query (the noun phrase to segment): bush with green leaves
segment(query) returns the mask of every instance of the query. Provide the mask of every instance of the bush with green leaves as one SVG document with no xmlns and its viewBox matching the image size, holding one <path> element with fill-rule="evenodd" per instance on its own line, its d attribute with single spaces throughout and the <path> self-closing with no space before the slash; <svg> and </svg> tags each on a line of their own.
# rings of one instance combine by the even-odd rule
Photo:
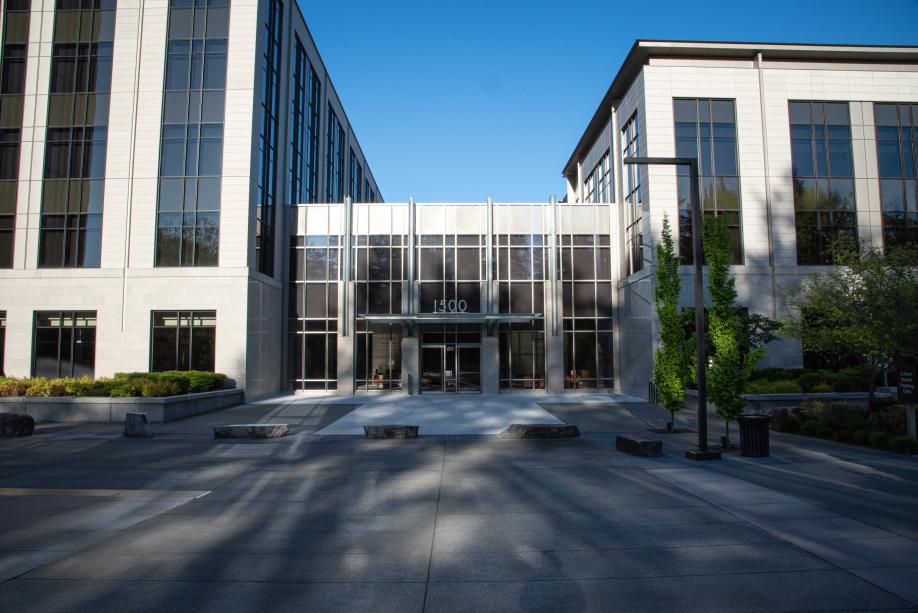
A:
<svg viewBox="0 0 918 613">
<path fill-rule="evenodd" d="M 889 450 L 897 453 L 910 454 L 918 454 L 918 440 L 913 439 L 906 436 L 899 436 L 891 439 L 888 444 Z"/>
<path fill-rule="evenodd" d="M 88 377 L 74 378 L 58 378 L 50 379 L 42 377 L 26 378 L 0 377 L 0 396 L 67 397 L 160 397 L 219 390 L 226 386 L 226 375 L 200 371 L 168 371 L 153 373 L 117 373 L 111 378 L 92 379 Z"/>
<path fill-rule="evenodd" d="M 789 380 L 780 380 L 772 381 L 764 379 L 750 381 L 746 386 L 746 393 L 751 394 L 767 394 L 790 393 L 801 393 L 803 390 L 797 382 Z"/>
</svg>

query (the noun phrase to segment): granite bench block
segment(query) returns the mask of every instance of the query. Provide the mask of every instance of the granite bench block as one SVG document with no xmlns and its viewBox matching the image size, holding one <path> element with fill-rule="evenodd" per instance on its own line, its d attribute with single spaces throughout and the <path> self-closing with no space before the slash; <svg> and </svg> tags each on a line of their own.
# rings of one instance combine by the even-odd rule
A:
<svg viewBox="0 0 918 613">
<path fill-rule="evenodd" d="M 663 450 L 663 446 L 662 441 L 640 437 L 633 435 L 628 435 L 622 436 L 620 435 L 616 437 L 616 449 L 629 454 L 641 457 L 657 457 L 662 456 Z"/>
</svg>

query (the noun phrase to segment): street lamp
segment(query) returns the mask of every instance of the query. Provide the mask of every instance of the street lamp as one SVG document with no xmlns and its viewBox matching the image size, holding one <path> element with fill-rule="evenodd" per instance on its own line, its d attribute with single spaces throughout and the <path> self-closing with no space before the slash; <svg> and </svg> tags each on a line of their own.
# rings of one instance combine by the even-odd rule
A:
<svg viewBox="0 0 918 613">
<path fill-rule="evenodd" d="M 706 354 L 703 273 L 702 222 L 701 202 L 699 196 L 699 187 L 698 167 L 696 158 L 664 157 L 628 157 L 623 160 L 624 164 L 687 166 L 690 172 L 690 195 L 691 203 L 694 280 L 696 342 L 696 373 L 698 406 L 697 411 L 698 448 L 686 450 L 686 456 L 690 459 L 700 460 L 721 459 L 721 452 L 714 450 L 709 450 L 707 436 Z"/>
</svg>

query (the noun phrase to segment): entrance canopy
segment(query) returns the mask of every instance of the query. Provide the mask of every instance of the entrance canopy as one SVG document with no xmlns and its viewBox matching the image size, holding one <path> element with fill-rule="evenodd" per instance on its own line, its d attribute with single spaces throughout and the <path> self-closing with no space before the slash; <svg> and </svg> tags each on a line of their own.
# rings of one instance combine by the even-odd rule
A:
<svg viewBox="0 0 918 613">
<path fill-rule="evenodd" d="M 381 314 L 357 314 L 356 319 L 379 323 L 400 323 L 405 324 L 409 331 L 409 335 L 413 335 L 414 327 L 418 324 L 488 324 L 488 334 L 493 334 L 493 326 L 499 323 L 527 323 L 542 317 L 542 313 L 484 313 L 450 312 L 442 313 Z"/>
</svg>

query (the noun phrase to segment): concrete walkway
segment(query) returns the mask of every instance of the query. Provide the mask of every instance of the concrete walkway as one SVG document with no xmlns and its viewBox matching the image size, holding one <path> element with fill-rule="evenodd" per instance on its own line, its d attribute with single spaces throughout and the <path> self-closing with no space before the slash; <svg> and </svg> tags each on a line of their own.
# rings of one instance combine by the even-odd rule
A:
<svg viewBox="0 0 918 613">
<path fill-rule="evenodd" d="M 526 393 L 512 394 L 428 394 L 411 396 L 404 394 L 380 394 L 346 397 L 321 397 L 323 404 L 347 403 L 360 405 L 354 410 L 318 432 L 319 435 L 363 435 L 363 425 L 405 424 L 419 425 L 421 434 L 434 435 L 476 435 L 497 434 L 513 423 L 562 423 L 559 419 L 540 405 L 548 403 L 566 402 L 586 405 L 600 403 L 640 401 L 622 394 L 576 393 L 566 394 Z M 316 397 L 298 396 L 288 402 L 290 406 L 315 402 Z"/>
<path fill-rule="evenodd" d="M 558 441 L 512 441 L 489 436 L 431 437 L 398 441 L 368 441 L 356 436 L 316 436 L 355 406 L 299 397 L 276 399 L 156 427 L 156 439 L 125 439 L 111 425 L 42 425 L 31 439 L 0 439 L 0 608 L 3 612 L 192 611 L 471 611 L 823 611 L 914 610 L 918 604 L 918 459 L 790 435 L 774 435 L 772 458 L 757 460 L 727 454 L 721 463 L 699 464 L 683 459 L 694 434 L 664 435 L 665 457 L 640 460 L 613 450 L 615 433 L 641 431 L 666 417 L 645 404 L 552 402 L 543 406 L 560 420 L 582 426 L 583 439 Z M 210 424 L 278 420 L 291 421 L 290 437 L 259 441 L 214 441 Z M 692 427 L 690 416 L 681 416 L 680 427 Z"/>
</svg>

